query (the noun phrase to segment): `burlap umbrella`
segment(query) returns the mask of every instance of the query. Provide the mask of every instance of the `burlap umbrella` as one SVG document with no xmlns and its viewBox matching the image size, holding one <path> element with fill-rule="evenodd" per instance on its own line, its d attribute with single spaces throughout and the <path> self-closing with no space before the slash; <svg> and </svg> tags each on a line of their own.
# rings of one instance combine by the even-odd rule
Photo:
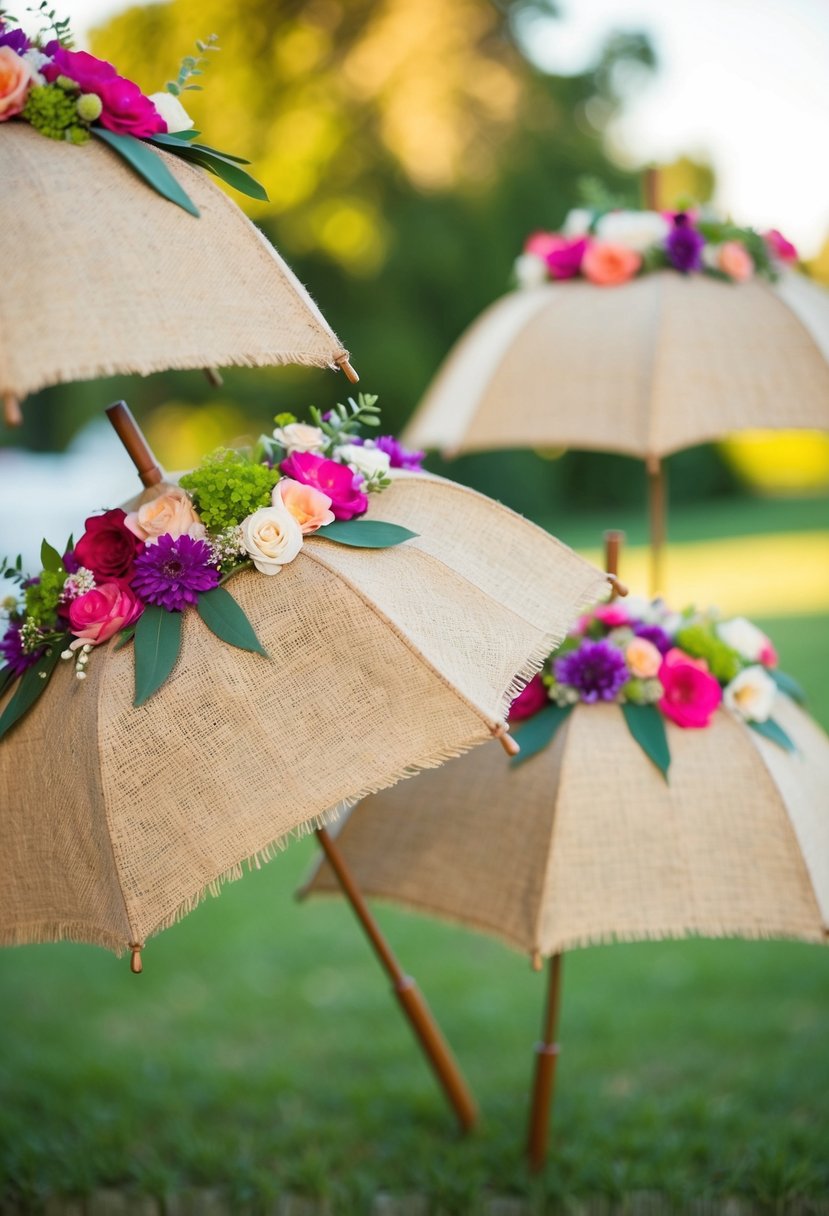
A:
<svg viewBox="0 0 829 1216">
<path fill-rule="evenodd" d="M 618 287 L 599 287 L 580 279 L 511 292 L 484 311 L 450 350 L 407 429 L 404 439 L 416 447 L 440 449 L 446 456 L 498 448 L 559 446 L 619 452 L 646 460 L 650 487 L 652 534 L 657 551 L 664 541 L 664 456 L 745 428 L 792 428 L 829 429 L 829 293 L 799 274 L 785 271 L 775 285 L 758 279 L 737 285 L 702 276 L 686 277 L 670 270 L 645 275 Z"/>
<path fill-rule="evenodd" d="M 350 369 L 344 347 L 286 263 L 260 232 L 202 170 L 160 150 L 156 151 L 199 208 L 198 219 L 151 191 L 123 161 L 97 140 L 82 148 L 45 138 L 25 123 L 5 122 L 0 143 L 0 247 L 4 269 L 0 308 L 0 388 L 9 422 L 19 416 L 19 399 L 47 385 L 123 373 L 148 374 L 159 370 L 293 364 Z"/>
<path fill-rule="evenodd" d="M 783 938 L 825 943 L 829 931 L 829 739 L 804 711 L 781 694 L 775 716 L 798 748 L 789 754 L 721 709 L 708 730 L 683 730 L 667 722 L 672 764 L 669 785 L 631 737 L 618 705 L 578 705 L 548 748 L 512 769 L 498 748 L 488 747 L 359 804 L 346 816 L 335 836 L 338 848 L 364 892 L 486 932 L 540 960 L 549 956 L 549 992 L 537 1057 L 529 1145 L 533 1166 L 543 1164 L 558 1047 L 555 1040 L 563 950 L 605 942 L 677 938 L 693 934 L 710 937 Z M 323 864 L 306 884 L 306 894 L 334 891 L 331 868 Z"/>
</svg>

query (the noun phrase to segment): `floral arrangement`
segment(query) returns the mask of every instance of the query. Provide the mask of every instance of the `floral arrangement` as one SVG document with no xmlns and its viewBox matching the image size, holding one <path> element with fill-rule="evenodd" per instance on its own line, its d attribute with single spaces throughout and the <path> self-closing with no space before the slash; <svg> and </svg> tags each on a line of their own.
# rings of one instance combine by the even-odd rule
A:
<svg viewBox="0 0 829 1216">
<path fill-rule="evenodd" d="M 704 274 L 733 283 L 743 283 L 757 274 L 775 280 L 781 265 L 797 261 L 797 249 L 776 229 L 762 233 L 715 217 L 703 211 L 687 210 L 668 212 L 597 208 L 579 208 L 569 213 L 560 232 L 537 231 L 529 236 L 515 264 L 515 275 L 520 287 L 535 287 L 548 280 L 563 280 L 580 277 L 600 286 L 620 285 L 645 272 L 671 268 L 685 275 Z"/>
<path fill-rule="evenodd" d="M 391 468 L 419 469 L 423 453 L 405 452 L 393 437 L 363 438 L 362 428 L 380 426 L 375 396 L 362 394 L 324 415 L 312 408 L 310 424 L 288 414 L 278 415 L 272 436 L 262 436 L 252 450 L 220 449 L 174 485 L 162 483 L 159 494 L 129 513 L 117 507 L 89 517 L 78 541 L 69 540 L 62 553 L 44 540 L 41 552 L 42 570 L 33 578 L 24 576 L 21 559 L 0 563 L 0 573 L 17 588 L 2 604 L 8 620 L 0 641 L 0 694 L 17 684 L 0 717 L 0 739 L 34 704 L 60 661 L 74 661 L 76 679 L 84 681 L 94 649 L 115 638 L 116 649 L 133 640 L 135 656 L 135 706 L 141 706 L 169 676 L 180 650 L 182 613 L 195 610 L 209 630 L 229 645 L 266 655 L 250 623 L 224 585 L 238 571 L 251 568 L 271 578 L 296 558 L 309 538 L 366 548 L 387 548 L 416 535 L 400 525 L 363 518 L 371 495 L 387 487 Z"/>
<path fill-rule="evenodd" d="M 164 197 L 198 217 L 198 209 L 153 149 L 153 145 L 210 171 L 241 192 L 258 199 L 268 198 L 262 186 L 240 167 L 249 162 L 196 141 L 199 134 L 180 99 L 183 93 L 201 88 L 194 79 L 202 75 L 208 54 L 218 50 L 216 35 L 196 42 L 197 55 L 184 57 L 176 79 L 167 82 L 164 90 L 146 96 L 135 83 L 117 73 L 115 66 L 86 52 L 72 50 L 72 38 L 68 19 L 58 19 L 42 0 L 38 13 L 45 27 L 32 39 L 0 9 L 0 122 L 21 119 L 49 138 L 81 145 L 95 137 L 107 144 Z"/>
<path fill-rule="evenodd" d="M 671 612 L 660 598 L 653 601 L 632 597 L 599 605 L 583 617 L 512 704 L 509 720 L 520 725 L 521 751 L 513 763 L 521 763 L 549 744 L 576 704 L 618 703 L 633 737 L 666 778 L 671 759 L 664 722 L 666 718 L 685 730 L 707 728 L 721 707 L 785 749 L 794 750 L 792 741 L 773 716 L 779 690 L 801 701 L 802 693 L 795 681 L 778 669 L 778 658 L 770 639 L 746 618 L 721 619 L 714 610 Z"/>
</svg>

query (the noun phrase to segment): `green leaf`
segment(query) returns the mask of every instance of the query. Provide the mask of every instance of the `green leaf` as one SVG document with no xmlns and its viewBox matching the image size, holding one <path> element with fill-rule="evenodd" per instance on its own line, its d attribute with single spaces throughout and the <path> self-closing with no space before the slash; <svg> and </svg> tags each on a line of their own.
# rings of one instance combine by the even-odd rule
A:
<svg viewBox="0 0 829 1216">
<path fill-rule="evenodd" d="M 512 733 L 520 745 L 521 751 L 510 760 L 510 766 L 514 767 L 523 763 L 548 746 L 561 726 L 572 711 L 573 705 L 560 706 L 552 703 L 521 723 Z"/>
<path fill-rule="evenodd" d="M 791 676 L 777 669 L 767 669 L 768 673 L 775 682 L 780 690 L 798 703 L 801 704 L 805 703 L 806 697 L 804 691 L 798 682 Z"/>
<path fill-rule="evenodd" d="M 41 546 L 40 556 L 42 568 L 46 571 L 55 572 L 62 569 L 63 565 L 62 555 L 51 545 L 44 539 Z"/>
<path fill-rule="evenodd" d="M 157 143 L 161 146 L 166 146 L 170 145 L 175 148 L 182 143 L 188 143 L 197 138 L 202 133 L 194 128 L 173 133 L 158 133 L 148 138 L 149 142 Z"/>
<path fill-rule="evenodd" d="M 419 535 L 404 527 L 382 521 L 358 519 L 349 521 L 335 521 L 312 534 L 315 537 L 354 547 L 369 548 L 384 548 L 396 546 Z"/>
<path fill-rule="evenodd" d="M 223 587 L 217 587 L 200 595 L 196 606 L 199 615 L 207 627 L 220 639 L 233 646 L 269 657 L 259 641 L 252 626 L 243 610 L 231 595 Z"/>
<path fill-rule="evenodd" d="M 236 158 L 226 157 L 201 145 L 184 144 L 179 147 L 168 146 L 168 150 L 188 162 L 198 165 L 212 173 L 240 192 L 255 199 L 267 201 L 268 197 L 263 187 L 249 174 L 239 167 Z M 156 137 L 152 137 L 154 143 Z"/>
<path fill-rule="evenodd" d="M 4 666 L 0 671 L 0 698 L 13 681 L 16 678 L 12 669 L 10 666 Z"/>
<path fill-rule="evenodd" d="M 193 216 L 198 217 L 200 212 L 164 163 L 147 143 L 130 135 L 118 134 L 93 125 L 90 130 L 96 136 L 111 147 L 151 186 L 163 197 L 181 207 Z"/>
<path fill-rule="evenodd" d="M 621 707 L 626 724 L 632 736 L 652 762 L 656 765 L 667 781 L 670 762 L 670 756 L 664 720 L 656 705 L 638 705 L 624 702 Z"/>
<path fill-rule="evenodd" d="M 250 160 L 236 155 L 213 148 L 211 146 L 202 144 L 197 144 L 193 146 L 200 151 L 219 158 L 223 160 L 232 162 L 238 164 L 251 164 Z"/>
<path fill-rule="evenodd" d="M 785 750 L 791 752 L 796 752 L 796 746 L 784 729 L 770 717 L 763 722 L 751 721 L 747 724 L 759 734 L 780 746 Z"/>
<path fill-rule="evenodd" d="M 46 686 L 60 658 L 61 651 L 68 637 L 51 645 L 47 653 L 32 666 L 26 670 L 20 679 L 17 687 L 0 717 L 0 739 L 4 736 L 19 719 L 23 717 L 38 699 Z"/>
<path fill-rule="evenodd" d="M 132 625 L 121 631 L 116 635 L 115 644 L 112 649 L 115 653 L 120 650 L 132 640 L 135 634 L 136 626 Z"/>
<path fill-rule="evenodd" d="M 135 633 L 135 692 L 134 705 L 139 708 L 162 685 L 172 671 L 179 653 L 181 640 L 182 613 L 168 611 L 156 605 L 148 605 L 137 622 Z"/>
</svg>

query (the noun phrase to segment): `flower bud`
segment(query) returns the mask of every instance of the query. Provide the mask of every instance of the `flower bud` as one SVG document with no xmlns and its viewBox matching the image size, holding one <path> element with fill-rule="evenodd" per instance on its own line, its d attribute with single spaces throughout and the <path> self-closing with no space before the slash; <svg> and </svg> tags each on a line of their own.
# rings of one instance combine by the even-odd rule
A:
<svg viewBox="0 0 829 1216">
<path fill-rule="evenodd" d="M 92 123 L 99 117 L 102 112 L 102 103 L 100 97 L 93 93 L 83 93 L 77 100 L 76 105 L 78 116 L 84 123 Z"/>
</svg>

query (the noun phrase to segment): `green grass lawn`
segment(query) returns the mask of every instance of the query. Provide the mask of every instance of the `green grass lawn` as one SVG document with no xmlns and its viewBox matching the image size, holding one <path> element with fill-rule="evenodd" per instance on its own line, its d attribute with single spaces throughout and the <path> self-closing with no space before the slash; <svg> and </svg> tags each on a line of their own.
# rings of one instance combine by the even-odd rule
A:
<svg viewBox="0 0 829 1216">
<path fill-rule="evenodd" d="M 661 1190 L 676 1200 L 741 1194 L 771 1212 L 792 1196 L 829 1197 L 829 953 L 801 944 L 688 941 L 594 948 L 567 956 L 554 1136 L 549 1164 L 540 1179 L 531 1180 L 522 1161 L 528 1085 L 544 984 L 524 958 L 483 937 L 382 907 L 379 917 L 405 965 L 419 980 L 482 1106 L 481 1130 L 462 1140 L 348 908 L 338 900 L 297 905 L 291 896 L 315 851 L 309 838 L 204 904 L 181 924 L 150 942 L 141 978 L 100 949 L 67 944 L 0 951 L 0 1195 L 36 1212 L 48 1193 L 83 1194 L 103 1185 L 167 1196 L 190 1186 L 219 1187 L 240 1212 L 248 1202 L 255 1211 L 282 1189 L 329 1197 L 334 1212 L 361 1214 L 376 1191 L 422 1192 L 447 1212 L 474 1213 L 484 1191 L 533 1195 L 551 1211 L 568 1197 L 599 1194 L 618 1199 L 636 1190 Z M 829 726 L 829 631 L 826 616 L 762 621 L 778 642 L 784 667 L 804 682 L 815 715 Z"/>
</svg>

